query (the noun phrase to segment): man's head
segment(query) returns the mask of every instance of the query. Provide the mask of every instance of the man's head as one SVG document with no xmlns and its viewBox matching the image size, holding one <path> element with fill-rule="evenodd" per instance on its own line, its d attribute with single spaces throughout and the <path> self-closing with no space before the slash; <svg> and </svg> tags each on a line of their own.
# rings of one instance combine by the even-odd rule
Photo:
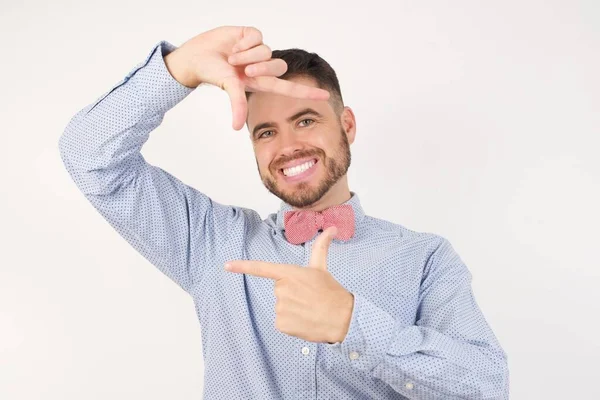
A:
<svg viewBox="0 0 600 400">
<path fill-rule="evenodd" d="M 355 131 L 355 120 L 352 110 L 344 105 L 338 80 L 335 72 L 328 63 L 316 54 L 299 49 L 273 50 L 271 58 L 280 58 L 287 62 L 288 70 L 278 78 L 321 88 L 330 91 L 330 97 L 328 101 L 300 99 L 264 92 L 247 92 L 248 106 L 247 124 L 254 149 L 259 174 L 266 188 L 277 197 L 296 208 L 308 208 L 326 195 L 336 197 L 334 192 L 347 193 L 348 187 L 346 174 L 351 162 L 350 145 L 354 141 Z M 285 165 L 294 164 L 304 164 L 295 170 L 282 170 Z M 308 170 L 295 176 L 291 176 L 310 165 Z"/>
</svg>

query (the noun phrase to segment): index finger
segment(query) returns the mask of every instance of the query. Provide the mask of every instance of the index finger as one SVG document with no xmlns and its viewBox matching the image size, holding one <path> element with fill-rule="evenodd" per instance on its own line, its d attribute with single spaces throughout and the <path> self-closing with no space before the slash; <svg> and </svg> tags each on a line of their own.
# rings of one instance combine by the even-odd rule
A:
<svg viewBox="0 0 600 400">
<path fill-rule="evenodd" d="M 271 76 L 259 76 L 254 78 L 254 82 L 251 82 L 249 85 L 252 89 L 260 91 L 271 92 L 282 95 L 296 98 L 318 100 L 328 100 L 330 96 L 329 91 L 319 88 L 301 84 Z"/>
<path fill-rule="evenodd" d="M 249 260 L 227 261 L 231 268 L 226 269 L 231 272 L 241 273 L 277 280 L 287 277 L 293 276 L 301 267 L 293 265 L 272 263 L 268 262 Z"/>
<path fill-rule="evenodd" d="M 244 86 L 241 82 L 235 79 L 226 79 L 223 84 L 222 88 L 229 94 L 233 117 L 232 125 L 233 129 L 238 130 L 242 129 L 247 113 L 247 100 L 245 95 Z"/>
</svg>

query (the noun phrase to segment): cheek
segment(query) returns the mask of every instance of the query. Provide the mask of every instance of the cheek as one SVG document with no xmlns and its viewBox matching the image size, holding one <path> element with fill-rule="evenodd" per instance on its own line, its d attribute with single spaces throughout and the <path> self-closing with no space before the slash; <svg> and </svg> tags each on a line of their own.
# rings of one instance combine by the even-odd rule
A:
<svg viewBox="0 0 600 400">
<path fill-rule="evenodd" d="M 272 171 L 272 164 L 273 158 L 271 157 L 267 154 L 260 154 L 256 155 L 257 164 L 259 168 L 263 173 L 267 172 L 272 173 L 276 171 Z"/>
</svg>

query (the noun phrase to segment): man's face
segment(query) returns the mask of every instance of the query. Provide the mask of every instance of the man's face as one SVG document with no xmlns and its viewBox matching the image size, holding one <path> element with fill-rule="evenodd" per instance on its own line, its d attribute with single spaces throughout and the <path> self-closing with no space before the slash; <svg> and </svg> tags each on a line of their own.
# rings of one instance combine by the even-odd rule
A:
<svg viewBox="0 0 600 400">
<path fill-rule="evenodd" d="M 292 206 L 298 208 L 306 208 L 319 200 L 346 174 L 351 162 L 350 144 L 338 116 L 328 101 L 321 101 L 300 99 L 264 92 L 254 92 L 248 100 L 248 126 L 255 153 L 256 162 L 262 182 L 271 193 Z M 289 80 L 312 86 L 317 86 L 312 78 L 298 77 Z M 297 167 L 290 170 L 283 168 L 291 164 Z"/>
</svg>

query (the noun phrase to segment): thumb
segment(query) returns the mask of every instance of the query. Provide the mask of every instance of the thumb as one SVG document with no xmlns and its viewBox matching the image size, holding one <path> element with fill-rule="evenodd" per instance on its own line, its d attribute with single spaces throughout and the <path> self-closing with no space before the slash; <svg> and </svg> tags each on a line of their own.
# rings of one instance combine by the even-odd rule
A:
<svg viewBox="0 0 600 400">
<path fill-rule="evenodd" d="M 310 260 L 309 267 L 321 269 L 327 271 L 327 260 L 328 250 L 333 239 L 337 233 L 337 229 L 334 225 L 325 230 L 322 234 L 318 236 L 314 243 L 312 247 L 311 256 Z"/>
<path fill-rule="evenodd" d="M 227 92 L 230 100 L 232 111 L 232 128 L 239 131 L 244 125 L 247 115 L 247 102 L 245 92 L 245 85 L 238 79 L 231 77 L 224 79 L 221 88 Z"/>
</svg>

